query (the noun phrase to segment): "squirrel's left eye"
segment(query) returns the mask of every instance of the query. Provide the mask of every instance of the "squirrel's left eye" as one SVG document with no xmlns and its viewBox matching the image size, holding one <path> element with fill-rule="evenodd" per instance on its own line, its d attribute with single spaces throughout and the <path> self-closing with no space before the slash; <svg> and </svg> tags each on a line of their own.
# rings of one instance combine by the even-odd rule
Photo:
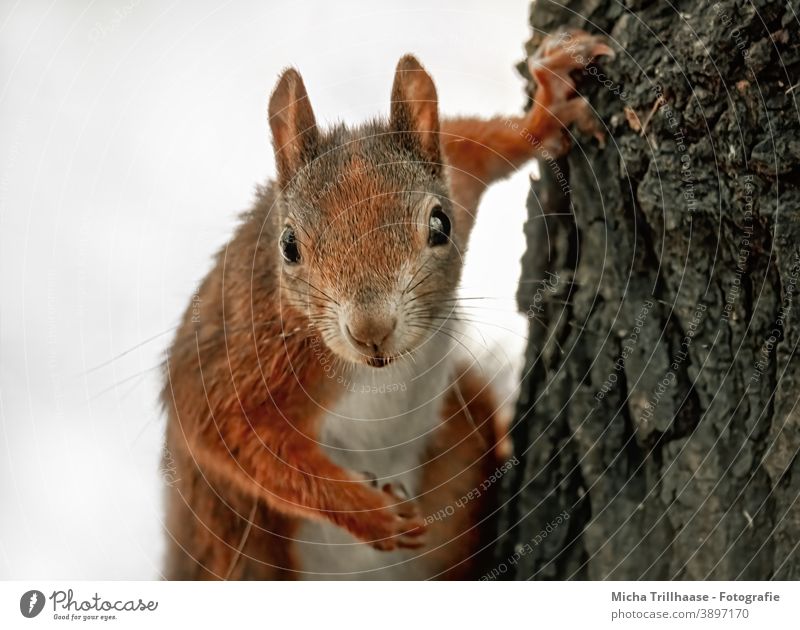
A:
<svg viewBox="0 0 800 630">
<path fill-rule="evenodd" d="M 430 246 L 436 246 L 445 245 L 450 241 L 451 225 L 450 220 L 441 207 L 437 205 L 433 209 L 430 215 L 429 222 L 429 235 L 428 242 Z"/>
<path fill-rule="evenodd" d="M 300 254 L 298 244 L 294 230 L 291 226 L 286 226 L 282 232 L 280 238 L 280 247 L 281 253 L 285 261 L 290 264 L 295 264 L 300 262 Z"/>
</svg>

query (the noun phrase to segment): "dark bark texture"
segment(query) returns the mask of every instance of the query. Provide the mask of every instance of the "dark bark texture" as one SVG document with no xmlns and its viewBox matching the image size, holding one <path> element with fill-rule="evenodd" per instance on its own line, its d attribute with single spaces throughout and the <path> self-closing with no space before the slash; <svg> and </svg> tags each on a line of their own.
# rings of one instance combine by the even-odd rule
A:
<svg viewBox="0 0 800 630">
<path fill-rule="evenodd" d="M 545 35 L 570 26 L 608 35 L 618 56 L 579 77 L 579 93 L 590 100 L 607 130 L 606 147 L 580 137 L 565 161 L 540 160 L 541 179 L 532 186 L 526 230 L 528 245 L 518 297 L 519 307 L 531 317 L 529 350 L 513 432 L 518 464 L 505 476 L 493 578 L 529 579 L 800 579 L 800 360 L 800 30 L 798 2 L 700 1 L 537 0 L 532 9 L 532 52 Z"/>
</svg>

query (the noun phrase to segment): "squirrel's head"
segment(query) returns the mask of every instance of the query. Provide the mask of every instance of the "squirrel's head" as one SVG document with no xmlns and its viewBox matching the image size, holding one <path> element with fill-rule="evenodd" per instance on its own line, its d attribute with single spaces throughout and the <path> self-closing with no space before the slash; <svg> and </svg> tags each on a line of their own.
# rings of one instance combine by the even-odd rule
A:
<svg viewBox="0 0 800 630">
<path fill-rule="evenodd" d="M 460 242 L 456 226 L 459 211 L 450 199 L 440 147 L 437 95 L 431 78 L 413 56 L 404 56 L 397 66 L 391 96 L 389 121 L 375 121 L 352 130 L 340 125 L 328 131 L 319 130 L 301 77 L 294 69 L 284 71 L 270 99 L 269 113 L 278 173 L 278 225 L 274 246 L 280 275 L 281 299 L 306 313 L 310 322 L 333 353 L 349 361 L 378 367 L 410 354 L 432 339 L 443 325 L 445 330 L 460 276 L 465 243 Z"/>
</svg>

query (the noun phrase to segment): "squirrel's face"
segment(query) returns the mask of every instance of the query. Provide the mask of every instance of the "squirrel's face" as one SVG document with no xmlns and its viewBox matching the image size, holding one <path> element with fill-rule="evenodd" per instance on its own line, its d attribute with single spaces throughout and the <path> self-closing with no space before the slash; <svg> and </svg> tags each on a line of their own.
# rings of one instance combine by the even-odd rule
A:
<svg viewBox="0 0 800 630">
<path fill-rule="evenodd" d="M 352 131 L 340 126 L 325 134 L 317 129 L 302 81 L 294 70 L 285 71 L 270 101 L 270 115 L 279 174 L 279 222 L 274 246 L 280 274 L 281 299 L 307 314 L 310 323 L 334 354 L 350 362 L 379 367 L 413 353 L 446 326 L 461 271 L 463 250 L 453 226 L 456 218 L 449 196 L 440 156 L 436 94 L 431 80 L 415 59 L 405 56 L 398 65 L 392 96 L 391 119 L 386 123 L 373 123 Z"/>
</svg>

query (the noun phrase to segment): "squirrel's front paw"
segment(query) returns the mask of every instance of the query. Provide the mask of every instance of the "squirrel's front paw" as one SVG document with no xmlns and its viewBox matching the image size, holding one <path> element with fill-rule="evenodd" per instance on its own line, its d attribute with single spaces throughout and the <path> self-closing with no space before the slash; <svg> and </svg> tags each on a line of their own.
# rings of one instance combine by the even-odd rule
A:
<svg viewBox="0 0 800 630">
<path fill-rule="evenodd" d="M 406 491 L 400 486 L 396 484 L 385 484 L 382 489 L 387 498 L 387 507 L 374 515 L 376 519 L 372 531 L 373 537 L 370 543 L 374 548 L 385 551 L 389 551 L 397 549 L 414 549 L 422 547 L 425 543 L 424 536 L 426 529 L 426 525 L 416 504 L 408 498 Z"/>
<path fill-rule="evenodd" d="M 353 477 L 362 483 L 349 485 L 346 494 L 339 497 L 336 510 L 332 510 L 329 518 L 334 523 L 345 529 L 354 537 L 380 550 L 409 549 L 423 546 L 426 525 L 416 505 L 401 486 L 394 484 L 385 484 L 380 488 L 375 476 L 365 471 L 365 473 L 353 473 Z"/>
<path fill-rule="evenodd" d="M 538 85 L 546 85 L 552 93 L 554 100 L 566 100 L 574 91 L 575 85 L 569 75 L 572 71 L 582 69 L 588 66 L 601 56 L 614 58 L 615 54 L 604 37 L 590 34 L 580 30 L 570 30 L 546 37 L 533 55 L 528 60 L 529 71 Z"/>
<path fill-rule="evenodd" d="M 541 139 L 544 146 L 558 155 L 565 153 L 569 148 L 569 141 L 564 135 L 565 128 L 574 123 L 582 132 L 592 134 L 602 143 L 605 137 L 588 102 L 580 97 L 575 97 L 575 83 L 570 75 L 573 71 L 585 68 L 600 56 L 615 57 L 614 52 L 603 37 L 589 34 L 578 29 L 548 36 L 528 60 L 528 68 L 537 87 L 535 95 L 536 107 L 530 112 L 534 118 L 532 124 L 543 130 Z M 548 124 L 548 118 L 558 123 L 554 125 Z"/>
</svg>

